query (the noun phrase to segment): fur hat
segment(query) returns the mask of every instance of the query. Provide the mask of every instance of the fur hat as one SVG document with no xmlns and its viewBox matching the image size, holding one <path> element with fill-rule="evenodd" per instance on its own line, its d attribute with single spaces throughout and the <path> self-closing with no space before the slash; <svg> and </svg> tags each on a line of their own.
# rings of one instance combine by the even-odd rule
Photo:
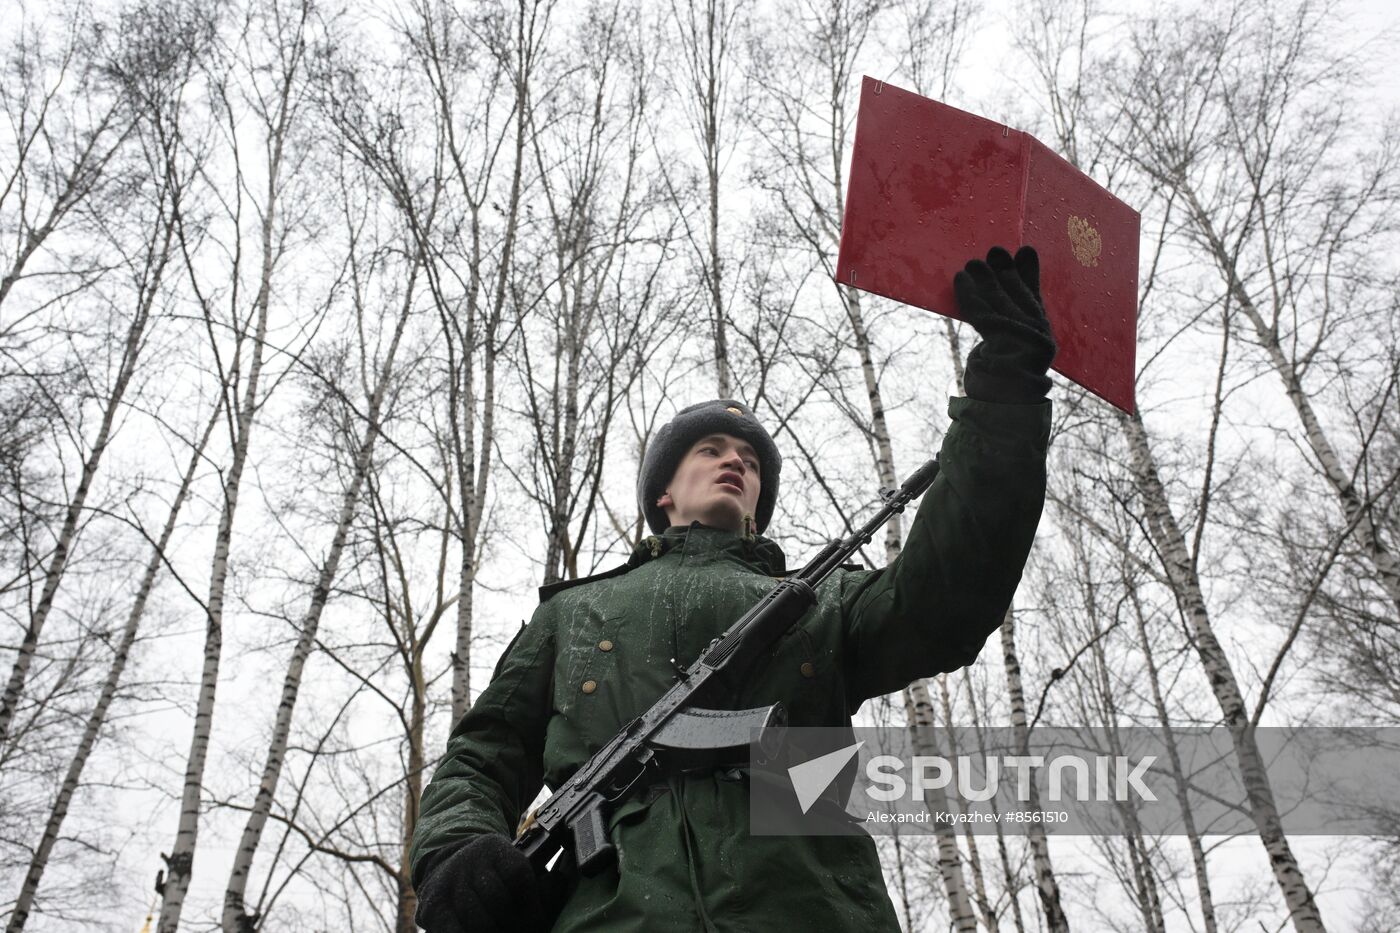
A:
<svg viewBox="0 0 1400 933">
<path fill-rule="evenodd" d="M 733 399 L 718 399 L 687 406 L 656 432 L 644 456 L 637 484 L 639 504 L 650 528 L 659 535 L 670 525 L 666 511 L 655 503 L 672 479 L 681 461 L 696 441 L 713 433 L 727 434 L 747 441 L 753 446 L 760 463 L 760 489 L 755 518 L 757 532 L 762 533 L 770 520 L 776 503 L 782 459 L 769 433 L 757 420 L 749 407 Z"/>
</svg>

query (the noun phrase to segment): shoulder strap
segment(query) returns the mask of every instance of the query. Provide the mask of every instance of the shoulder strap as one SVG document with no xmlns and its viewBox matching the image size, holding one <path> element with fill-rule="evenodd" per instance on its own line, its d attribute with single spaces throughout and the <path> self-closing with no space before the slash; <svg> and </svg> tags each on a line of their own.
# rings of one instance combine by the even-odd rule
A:
<svg viewBox="0 0 1400 933">
<path fill-rule="evenodd" d="M 862 571 L 870 569 L 864 566 L 861 562 L 849 561 L 838 565 L 839 569 L 851 571 Z M 774 580 L 781 580 L 794 575 L 798 572 L 798 569 L 790 568 L 778 574 L 770 575 Z"/>
<path fill-rule="evenodd" d="M 568 588 L 590 582 L 606 579 L 624 574 L 632 568 L 627 564 L 623 564 L 609 570 L 585 577 L 560 581 L 539 587 L 540 603 L 544 602 L 557 593 Z"/>
</svg>

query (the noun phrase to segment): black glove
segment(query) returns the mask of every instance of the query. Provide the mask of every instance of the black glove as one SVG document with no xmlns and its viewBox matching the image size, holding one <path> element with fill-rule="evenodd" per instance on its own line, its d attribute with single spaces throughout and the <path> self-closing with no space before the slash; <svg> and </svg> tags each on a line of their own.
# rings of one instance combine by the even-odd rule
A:
<svg viewBox="0 0 1400 933">
<path fill-rule="evenodd" d="M 1046 373 L 1057 351 L 1039 291 L 1039 258 L 1032 247 L 1023 245 L 1014 258 L 1003 247 L 992 247 L 985 261 L 971 260 L 954 277 L 954 288 L 960 312 L 982 338 L 969 355 L 964 375 L 964 388 L 969 397 L 984 401 L 1007 403 L 1034 403 L 1044 398 L 1052 383 Z"/>
<path fill-rule="evenodd" d="M 549 878 L 538 877 L 528 859 L 504 835 L 489 833 L 473 838 L 432 867 L 417 889 L 418 901 L 415 922 L 430 933 L 547 933 L 562 903 L 557 885 Z"/>
</svg>

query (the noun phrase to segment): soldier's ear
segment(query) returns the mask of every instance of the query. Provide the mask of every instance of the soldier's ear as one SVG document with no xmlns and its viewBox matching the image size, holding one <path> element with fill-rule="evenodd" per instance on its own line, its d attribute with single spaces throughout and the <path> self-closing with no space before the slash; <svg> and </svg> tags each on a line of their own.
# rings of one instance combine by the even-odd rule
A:
<svg viewBox="0 0 1400 933">
<path fill-rule="evenodd" d="M 674 505 L 674 503 L 670 496 L 669 491 L 662 494 L 657 501 L 657 506 L 661 508 Z"/>
</svg>

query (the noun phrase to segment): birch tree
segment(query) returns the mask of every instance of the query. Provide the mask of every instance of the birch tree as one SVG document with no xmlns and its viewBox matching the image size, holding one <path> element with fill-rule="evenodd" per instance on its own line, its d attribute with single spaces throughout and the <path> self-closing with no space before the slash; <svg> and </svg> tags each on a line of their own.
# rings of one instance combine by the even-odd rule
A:
<svg viewBox="0 0 1400 933">
<path fill-rule="evenodd" d="M 1138 167 L 1180 199 L 1191 239 L 1222 272 L 1225 298 L 1250 326 L 1250 335 L 1285 382 L 1285 392 L 1302 424 L 1305 440 L 1337 496 L 1362 551 L 1370 557 L 1380 590 L 1387 593 L 1392 553 L 1358 498 L 1299 378 L 1320 353 L 1336 352 L 1336 319 L 1347 317 L 1345 305 L 1332 309 L 1327 272 L 1343 266 L 1342 248 L 1354 234 L 1363 240 L 1378 229 L 1367 221 L 1366 205 L 1388 200 L 1377 174 L 1363 173 L 1358 191 L 1332 188 L 1317 198 L 1308 183 L 1327 183 L 1325 153 L 1334 150 L 1341 124 L 1335 108 L 1311 109 L 1307 119 L 1294 118 L 1287 125 L 1300 136 L 1288 139 L 1278 118 L 1309 105 L 1309 89 L 1336 94 L 1337 60 L 1312 44 L 1321 38 L 1320 7 L 1300 3 L 1251 15 L 1248 4 L 1238 4 L 1184 35 L 1150 21 L 1137 35 L 1139 55 L 1124 88 L 1125 110 L 1133 129 L 1128 146 Z M 1134 469 L 1147 501 L 1148 523 L 1168 569 L 1182 611 L 1191 622 L 1198 650 L 1234 740 L 1252 812 L 1296 929 L 1324 929 L 1321 916 L 1284 835 L 1251 729 L 1268 698 L 1278 664 L 1271 665 L 1252 714 L 1210 623 L 1195 561 L 1165 497 L 1141 420 L 1128 418 L 1125 423 Z M 1255 256 L 1263 273 L 1255 278 L 1241 266 Z M 1261 56 L 1235 54 L 1242 44 Z M 1292 624 L 1295 632 L 1305 618 L 1300 613 Z M 1267 300 L 1271 319 L 1260 308 Z"/>
<path fill-rule="evenodd" d="M 1383 323 L 1393 317 L 1394 262 L 1385 261 L 1395 237 L 1397 149 L 1392 134 L 1359 132 L 1353 97 L 1365 79 L 1364 59 L 1345 50 L 1343 33 L 1333 33 L 1336 7 L 1325 3 L 1258 5 L 1242 0 L 1183 37 L 1156 28 L 1140 31 L 1140 63 L 1123 89 L 1132 130 L 1123 143 L 1137 165 L 1178 198 L 1191 251 L 1218 275 L 1218 287 L 1239 312 L 1228 321 L 1249 361 L 1276 380 L 1297 421 L 1284 429 L 1296 435 L 1308 474 L 1330 489 L 1337 512 L 1321 529 L 1291 522 L 1279 542 L 1294 567 L 1274 579 L 1294 600 L 1287 612 L 1303 618 L 1330 606 L 1346 618 L 1336 635 L 1359 631 L 1378 648 L 1400 619 L 1400 578 L 1394 491 L 1399 473 L 1374 444 L 1394 403 L 1397 338 Z M 1367 650 L 1352 655 L 1347 675 L 1388 692 L 1369 667 L 1392 652 Z M 1177 95 L 1178 105 L 1167 110 L 1155 110 L 1163 94 Z"/>
<path fill-rule="evenodd" d="M 67 287 L 81 288 L 103 272 L 100 264 L 92 265 L 55 243 L 67 230 L 75 209 L 112 182 L 111 162 L 133 131 L 132 102 L 104 73 L 94 34 L 96 21 L 89 9 L 76 5 L 56 18 L 20 5 L 18 26 L 5 50 L 4 80 L 0 82 L 0 107 L 6 115 L 10 137 L 0 173 L 0 308 L 4 308 L 12 290 L 28 274 L 71 279 Z M 31 308 L 0 323 L 0 339 L 9 339 L 36 311 Z"/>
<path fill-rule="evenodd" d="M 677 201 L 675 208 L 699 272 L 712 336 L 717 398 L 733 398 L 736 391 L 730 347 L 730 318 L 735 286 L 745 264 L 741 257 L 732 263 L 727 257 L 733 225 L 726 220 L 735 203 L 721 194 L 725 171 L 738 153 L 738 134 L 744 123 L 738 116 L 748 105 L 741 58 L 750 11 L 746 4 L 732 0 L 670 0 L 669 23 L 675 30 L 674 47 L 679 53 L 673 60 L 671 82 L 675 102 L 684 115 L 694 149 L 698 152 L 701 183 L 697 186 L 674 179 L 662 160 L 666 181 Z M 703 205 L 698 221 L 692 221 L 690 191 L 696 186 Z"/>
<path fill-rule="evenodd" d="M 1156 655 L 1157 645 L 1149 629 L 1149 610 L 1139 592 L 1141 572 L 1120 557 L 1118 570 L 1130 603 L 1156 721 L 1167 749 L 1177 803 L 1182 816 L 1183 828 L 1190 851 L 1194 882 L 1204 930 L 1214 933 L 1219 929 L 1213 887 L 1208 869 L 1207 852 L 1201 829 L 1197 825 L 1189 797 L 1189 780 L 1182 763 L 1179 749 L 1173 731 L 1172 717 L 1163 685 L 1163 678 Z"/>
<path fill-rule="evenodd" d="M 238 933 L 256 924 L 257 916 L 246 913 L 244 901 L 249 875 L 276 794 L 290 738 L 293 715 L 302 686 L 303 673 L 315 644 L 318 630 L 339 571 L 341 558 L 356 514 L 378 438 L 386 395 L 393 382 L 399 349 L 416 300 L 415 288 L 422 259 L 421 251 L 414 251 L 396 315 L 384 322 L 394 324 L 381 360 L 376 360 L 374 348 L 363 343 L 359 348 L 361 372 L 373 372 L 373 382 L 361 387 L 367 398 L 363 416 L 356 407 L 346 404 L 345 445 L 353 452 L 328 550 L 318 570 L 305 614 L 299 622 L 297 639 L 284 677 L 276 718 L 260 782 L 241 837 L 225 892 L 222 923 L 225 933 Z M 361 296 L 365 294 L 355 252 L 357 245 L 352 237 L 350 248 L 352 273 L 355 277 L 355 333 L 367 336 L 379 330 Z"/>
<path fill-rule="evenodd" d="M 39 888 L 85 770 L 97 744 L 120 686 L 157 579 L 167 565 L 170 544 L 180 515 L 193 487 L 198 467 L 202 463 L 211 437 L 222 415 L 221 409 L 216 406 L 202 433 L 191 447 L 189 460 L 158 536 L 151 544 L 151 553 L 141 576 L 135 599 L 129 610 L 99 694 L 85 722 L 82 734 L 65 772 L 62 784 L 51 808 L 39 842 L 34 851 L 6 927 L 6 933 L 21 933 L 34 909 Z"/>
<path fill-rule="evenodd" d="M 115 120 L 118 111 L 135 115 L 125 134 L 132 142 L 132 166 L 122 165 L 109 153 L 98 160 L 98 167 L 74 168 L 50 213 L 51 218 L 83 210 L 81 203 L 63 203 L 99 184 L 90 174 L 105 166 L 127 171 L 142 193 L 131 205 L 133 226 L 141 238 L 135 248 L 127 247 L 127 261 L 119 274 L 130 279 L 129 289 L 117 293 L 131 295 L 134 305 L 111 393 L 105 403 L 97 438 L 87 458 L 49 569 L 44 592 L 16 669 L 30 656 L 54 597 L 99 461 L 112 435 L 113 422 L 136 372 L 137 361 L 148 340 L 147 329 L 171 299 L 167 273 L 174 260 L 176 229 L 189 191 L 203 167 L 204 155 L 199 133 L 189 133 L 186 97 L 207 44 L 207 25 L 196 21 L 184 47 L 154 60 L 128 48 L 86 49 L 106 59 L 91 65 L 109 75 L 122 104 L 112 106 L 104 119 Z M 19 933 L 33 912 L 38 891 L 84 771 L 106 723 L 155 584 L 168 558 L 168 545 L 214 424 L 212 419 L 195 445 L 159 536 L 155 540 L 97 697 L 87 717 L 24 877 L 6 932 Z M 151 22 L 127 19 L 126 38 L 143 35 Z M 119 216 L 109 216 L 98 223 L 115 233 L 127 233 Z"/>
<path fill-rule="evenodd" d="M 136 292 L 130 307 L 109 309 L 125 329 L 109 336 L 122 349 L 111 376 L 86 371 L 85 360 L 77 360 L 99 401 L 97 424 L 90 437 L 82 439 L 82 467 L 66 503 L 62 526 L 57 530 L 45 566 L 41 592 L 26 621 L 0 701 L 0 749 L 9 739 L 42 635 L 54 607 L 93 484 L 111 440 L 117 418 L 135 376 L 173 249 L 171 186 L 183 186 L 173 163 L 179 143 L 179 106 L 193 65 L 182 51 L 160 57 L 110 59 L 111 88 L 100 86 L 95 73 L 103 65 L 94 60 L 84 68 L 74 36 L 55 80 L 62 80 L 62 69 L 72 66 L 108 109 L 68 166 L 65 155 L 48 145 L 54 176 L 51 183 L 33 162 L 40 160 L 35 145 L 63 131 L 48 114 L 48 98 L 37 104 L 25 98 L 35 92 L 31 83 L 51 70 L 27 59 L 37 54 L 28 44 L 40 41 L 32 36 L 22 39 L 11 61 L 22 77 L 16 104 L 21 152 L 1 195 L 9 197 L 16 217 L 16 231 L 22 238 L 0 291 L 2 301 L 42 243 L 85 201 L 131 125 L 122 126 L 135 112 L 145 115 L 143 142 L 156 178 L 158 210 L 149 220 L 158 235 L 131 260 Z M 28 339 L 24 322 L 46 306 L 43 301 L 3 326 L 6 342 Z M 30 347 L 29 354 L 38 360 L 38 347 Z M 38 378 L 37 373 L 23 373 L 29 380 Z"/>
<path fill-rule="evenodd" d="M 827 278 L 833 278 L 845 200 L 845 160 L 853 133 L 860 51 L 877 27 L 881 4 L 839 1 L 831 3 L 797 3 L 782 8 L 778 13 L 789 25 L 789 39 L 759 57 L 755 77 L 771 92 L 764 96 L 757 118 L 757 130 L 768 143 L 757 157 L 762 164 L 753 171 L 754 182 L 772 198 L 785 231 L 809 252 L 809 262 Z M 868 297 L 846 284 L 838 283 L 837 291 L 844 317 L 838 345 L 853 349 L 861 379 L 861 403 L 845 402 L 840 406 L 869 443 L 876 478 L 883 489 L 897 486 L 893 443 L 879 374 L 890 361 L 880 355 Z M 978 921 L 967 888 L 955 832 L 944 823 L 937 826 L 938 867 L 954 928 L 974 931 Z M 920 679 L 904 690 L 904 706 L 916 754 L 934 754 L 925 733 L 937 723 L 927 681 Z M 886 524 L 885 558 L 892 562 L 901 551 L 902 532 L 899 515 Z M 932 809 L 950 809 L 945 792 L 932 794 Z"/>
<path fill-rule="evenodd" d="M 272 0 L 249 17 L 237 41 L 238 59 L 208 77 L 229 126 L 225 141 L 233 155 L 234 189 L 226 202 L 233 209 L 231 237 L 243 238 L 243 194 L 252 184 L 245 171 L 234 96 L 240 93 L 259 129 L 266 161 L 258 166 L 264 180 L 262 195 L 250 205 L 258 220 L 252 239 L 258 265 L 247 269 L 241 249 L 233 251 L 226 314 L 220 318 L 215 297 L 195 263 L 187 262 L 189 277 L 220 365 L 219 380 L 230 422 L 226 426 L 231 459 L 222 480 L 222 504 L 215 536 L 205 611 L 205 641 L 196 709 L 183 782 L 177 832 L 158 889 L 162 899 L 157 929 L 162 933 L 177 933 L 192 873 L 223 645 L 224 602 L 239 496 L 258 410 L 266 401 L 268 388 L 262 383 L 276 270 L 284 254 L 289 226 L 281 215 L 282 199 L 306 152 L 297 152 L 294 128 L 304 95 L 303 78 L 311 13 L 309 2 L 287 8 Z M 233 335 L 233 356 L 224 364 L 220 336 L 226 330 Z M 253 293 L 245 305 L 244 285 Z"/>
<path fill-rule="evenodd" d="M 554 3 L 531 0 L 488 5 L 465 16 L 451 5 L 424 0 L 410 5 L 398 27 L 412 68 L 419 74 L 439 136 L 445 211 L 463 216 L 456 232 L 428 251 L 427 282 L 442 325 L 446 387 L 443 443 L 455 467 L 450 502 L 460 548 L 455 646 L 452 652 L 452 713 L 454 723 L 471 705 L 471 667 L 476 578 L 485 547 L 485 514 L 497 434 L 499 364 L 507 343 L 519 336 L 516 259 L 526 199 L 531 186 L 531 148 L 537 77 L 544 55 Z M 412 197 L 398 195 L 403 210 L 415 210 Z"/>
<path fill-rule="evenodd" d="M 412 438 L 409 430 L 421 427 L 412 413 L 439 384 L 440 373 L 410 363 L 392 382 L 393 412 L 386 407 L 382 453 L 370 459 L 364 482 L 364 505 L 347 540 L 345 598 L 368 611 L 363 621 L 318 635 L 316 647 L 351 686 L 327 731 L 337 754 L 309 757 L 288 820 L 308 850 L 301 860 L 278 868 L 288 881 L 292 876 L 347 879 L 352 895 L 344 901 L 345 922 L 354 925 L 365 912 L 375 924 L 402 933 L 413 933 L 416 904 L 408 857 L 421 795 L 435 757 L 427 749 L 429 717 L 435 707 L 430 688 L 448 669 L 435 669 L 428 651 L 434 633 L 450 619 L 455 594 L 446 557 L 453 543 L 452 529 L 441 517 L 447 506 L 439 500 L 427 499 L 435 520 L 420 523 L 415 515 L 425 508 L 404 482 L 417 471 L 415 445 L 431 450 L 437 439 L 427 434 Z M 436 328 L 415 328 L 425 347 L 438 337 Z M 437 463 L 439 483 L 450 477 L 453 466 L 445 459 Z M 432 300 L 419 297 L 416 316 L 426 320 Z M 306 787 L 315 774 L 326 794 L 307 794 Z M 274 898 L 264 898 L 258 914 L 266 924 Z M 395 751 L 386 761 L 374 749 L 385 744 Z M 325 863 L 315 874 L 306 862 L 314 857 Z"/>
<path fill-rule="evenodd" d="M 1169 504 L 1152 453 L 1148 435 L 1138 417 L 1125 418 L 1125 427 L 1134 469 L 1156 545 L 1163 557 L 1180 610 L 1190 624 L 1196 652 L 1220 706 L 1226 728 L 1230 731 L 1253 819 L 1292 920 L 1299 932 L 1325 930 L 1319 910 L 1282 827 L 1266 767 L 1253 733 L 1256 722 L 1246 707 L 1244 695 L 1228 657 L 1215 632 L 1199 578 L 1184 535 Z"/>
<path fill-rule="evenodd" d="M 1212 623 L 1200 579 L 1197 549 L 1209 514 L 1209 499 L 1216 477 L 1209 465 L 1218 439 L 1223 381 L 1217 378 L 1212 417 L 1208 420 L 1207 460 L 1195 533 L 1189 540 L 1177 520 L 1160 473 L 1152 443 L 1140 413 L 1119 418 L 1129 450 L 1131 468 L 1157 553 L 1161 555 L 1170 585 L 1183 616 L 1190 621 L 1193 644 L 1232 737 L 1254 819 L 1293 922 L 1299 930 L 1323 930 L 1322 919 L 1285 836 L 1264 765 L 1252 732 L 1267 697 L 1267 689 L 1252 714 L 1245 706 L 1244 693 Z M 1097 96 L 1083 87 L 1086 64 L 1085 36 L 1091 27 L 1092 8 L 1085 7 L 1077 27 L 1055 29 L 1051 24 L 1030 33 L 1024 42 L 1032 47 L 1070 50 L 1072 79 L 1066 86 L 1054 67 L 1041 72 L 1052 102 L 1053 122 L 1062 148 L 1091 165 L 1102 164 L 1100 171 L 1120 171 L 1125 162 L 1133 163 L 1137 145 L 1121 145 L 1122 133 L 1115 137 L 1111 129 L 1126 121 L 1168 122 L 1183 112 L 1199 119 L 1202 111 L 1188 89 L 1199 84 L 1192 66 L 1178 67 L 1183 59 L 1170 59 L 1151 52 L 1140 54 L 1126 70 L 1137 77 L 1133 86 L 1153 83 L 1141 77 L 1161 69 L 1179 81 L 1167 95 L 1143 104 L 1125 94 L 1105 93 L 1104 112 L 1093 113 L 1087 102 Z M 1092 160 L 1078 144 L 1087 125 L 1094 121 L 1108 130 L 1098 137 L 1114 144 L 1098 148 Z M 1197 33 L 1181 49 L 1219 49 L 1219 44 Z M 1161 24 L 1152 23 L 1139 36 L 1162 36 Z M 1166 179 L 1149 171 L 1147 181 L 1158 189 Z M 1286 637 L 1274 663 L 1281 662 L 1293 640 Z M 1150 276 L 1144 288 L 1144 303 L 1155 282 Z M 1174 199 L 1167 197 L 1165 210 L 1170 212 Z M 1189 119 L 1177 128 L 1193 126 Z"/>
<path fill-rule="evenodd" d="M 1067 931 L 1070 927 L 1064 908 L 1060 885 L 1051 862 L 1047 839 L 1043 831 L 1033 826 L 1028 832 L 1033 856 L 1034 875 L 1041 913 L 1047 928 L 1053 931 Z M 1000 629 L 1000 633 L 1010 706 L 1010 717 L 1014 735 L 1023 755 L 1029 750 L 1030 724 L 1027 713 L 1026 698 L 1015 637 L 1015 621 L 1014 610 L 1008 610 L 1007 619 Z M 1027 807 L 1033 811 L 1040 808 L 1037 787 L 1032 782 Z"/>
<path fill-rule="evenodd" d="M 522 297 L 529 295 L 533 322 L 516 352 L 525 443 L 531 452 L 529 473 L 507 466 L 539 514 L 545 529 L 544 583 L 579 576 L 581 552 L 605 553 L 615 540 L 601 521 L 604 480 L 612 480 L 613 417 L 650 359 L 680 326 L 675 304 L 661 280 L 663 254 L 673 236 L 674 221 L 657 217 L 662 201 L 655 193 L 643 119 L 653 95 L 654 52 L 648 54 L 637 10 L 624 3 L 592 6 L 578 27 L 575 42 L 583 51 L 578 65 L 560 60 L 554 91 L 540 99 L 531 115 L 538 128 L 531 140 L 541 207 L 532 273 L 522 284 Z"/>
</svg>

